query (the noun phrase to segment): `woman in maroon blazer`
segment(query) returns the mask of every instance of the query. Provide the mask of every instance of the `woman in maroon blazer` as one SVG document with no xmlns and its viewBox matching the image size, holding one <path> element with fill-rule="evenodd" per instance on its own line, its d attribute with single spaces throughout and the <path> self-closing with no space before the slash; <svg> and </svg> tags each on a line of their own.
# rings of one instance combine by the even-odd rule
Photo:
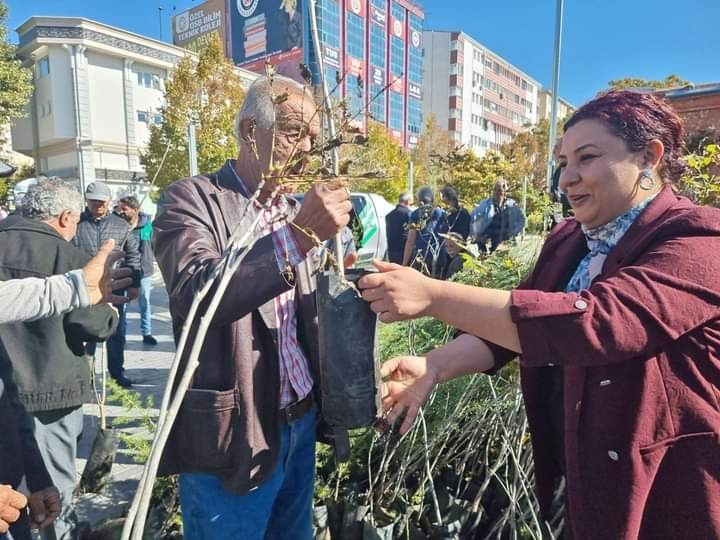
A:
<svg viewBox="0 0 720 540">
<path fill-rule="evenodd" d="M 380 272 L 360 282 L 364 296 L 385 322 L 431 315 L 467 333 L 422 357 L 396 357 L 382 367 L 388 380 L 383 401 L 390 422 L 407 413 L 400 430 L 407 431 L 425 399 L 437 383 L 471 372 L 494 372 L 519 354 L 522 386 L 533 443 L 536 482 L 541 509 L 547 515 L 557 482 L 565 476 L 569 524 L 576 539 L 671 538 L 706 539 L 720 537 L 720 210 L 698 206 L 674 193 L 671 184 L 681 176 L 683 129 L 679 117 L 658 96 L 617 90 L 601 95 L 579 109 L 565 125 L 560 158 L 560 186 L 572 205 L 576 217 L 561 223 L 547 240 L 532 275 L 515 291 L 477 288 L 429 279 L 410 269 L 378 262 Z"/>
</svg>

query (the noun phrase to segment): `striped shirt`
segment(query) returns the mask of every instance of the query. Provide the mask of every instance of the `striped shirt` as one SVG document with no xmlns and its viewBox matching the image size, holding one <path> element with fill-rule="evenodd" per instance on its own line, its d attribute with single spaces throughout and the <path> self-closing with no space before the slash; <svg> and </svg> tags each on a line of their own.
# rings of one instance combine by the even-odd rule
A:
<svg viewBox="0 0 720 540">
<path fill-rule="evenodd" d="M 297 337 L 297 327 L 295 291 L 293 287 L 274 298 L 275 312 L 278 327 L 277 332 L 278 353 L 280 366 L 280 407 L 283 408 L 306 397 L 312 389 L 313 383 L 308 361 L 300 346 Z M 258 232 L 264 235 L 272 233 L 272 237 L 279 269 L 282 273 L 288 264 L 294 268 L 303 262 L 304 258 L 286 220 L 289 208 L 289 204 L 286 198 L 280 194 L 267 209 L 256 202 L 256 209 L 262 213 L 258 226 Z M 249 190 L 231 166 L 245 195 L 249 197 Z"/>
</svg>

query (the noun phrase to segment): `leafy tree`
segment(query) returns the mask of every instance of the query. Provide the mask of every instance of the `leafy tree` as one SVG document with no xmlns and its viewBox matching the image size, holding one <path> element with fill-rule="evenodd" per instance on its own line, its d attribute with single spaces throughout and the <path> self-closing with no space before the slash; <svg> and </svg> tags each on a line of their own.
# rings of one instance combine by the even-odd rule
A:
<svg viewBox="0 0 720 540">
<path fill-rule="evenodd" d="M 11 44 L 7 40 L 7 34 L 6 21 L 8 10 L 6 3 L 0 0 L 0 125 L 7 125 L 11 119 L 25 116 L 25 106 L 32 93 L 32 70 L 22 67 L 20 60 L 16 56 L 16 46 Z"/>
<path fill-rule="evenodd" d="M 685 158 L 688 168 L 680 183 L 680 188 L 683 193 L 700 204 L 715 206 L 720 206 L 720 145 L 712 143 L 705 146 L 694 153 L 688 154 Z"/>
<path fill-rule="evenodd" d="M 189 163 L 187 141 L 187 124 L 192 119 L 196 124 L 198 167 L 200 171 L 208 172 L 219 168 L 225 160 L 238 154 L 234 133 L 234 117 L 242 102 L 244 95 L 240 80 L 231 64 L 225 60 L 222 44 L 217 36 L 212 36 L 196 58 L 188 56 L 182 59 L 175 68 L 166 86 L 162 123 L 158 126 L 151 126 L 149 144 L 140 158 L 150 179 L 154 176 L 159 167 L 168 144 L 170 149 L 155 184 L 162 188 L 174 181 L 189 174 Z"/>
<path fill-rule="evenodd" d="M 436 166 L 437 159 L 448 155 L 454 146 L 450 139 L 448 131 L 439 125 L 434 114 L 430 114 L 427 119 L 422 133 L 419 138 L 416 146 L 411 152 L 411 156 L 414 166 L 415 185 L 429 185 L 433 187 L 437 187 L 437 177 L 439 172 Z"/>
<path fill-rule="evenodd" d="M 509 181 L 511 192 L 518 187 L 518 182 L 512 180 L 517 176 L 513 172 L 512 164 L 498 152 L 491 150 L 484 153 L 482 157 L 478 157 L 472 150 L 458 149 L 435 159 L 435 164 L 439 172 L 438 184 L 452 186 L 457 192 L 459 198 L 466 207 L 471 209 L 481 200 L 491 195 L 494 182 L 501 177 Z"/>
<path fill-rule="evenodd" d="M 529 181 L 533 188 L 540 190 L 546 189 L 546 180 L 550 121 L 543 118 L 539 123 L 528 130 L 517 134 L 510 143 L 504 145 L 500 148 L 500 152 L 513 167 L 512 173 L 510 175 L 512 180 L 521 183 L 524 177 L 528 177 Z"/>
<path fill-rule="evenodd" d="M 640 88 L 646 88 L 661 89 L 685 86 L 691 82 L 674 74 L 670 74 L 665 79 L 655 80 L 651 80 L 639 78 L 628 77 L 609 81 L 608 86 L 613 89 Z"/>
<path fill-rule="evenodd" d="M 366 145 L 360 146 L 350 146 L 343 149 L 343 161 L 349 160 L 351 164 L 351 171 L 357 171 L 361 174 L 377 171 L 383 178 L 371 179 L 355 179 L 351 181 L 351 190 L 376 193 L 381 195 L 390 202 L 396 201 L 399 195 L 407 189 L 407 181 L 409 156 L 404 150 L 391 136 L 384 126 L 375 122 L 369 122 Z"/>
</svg>

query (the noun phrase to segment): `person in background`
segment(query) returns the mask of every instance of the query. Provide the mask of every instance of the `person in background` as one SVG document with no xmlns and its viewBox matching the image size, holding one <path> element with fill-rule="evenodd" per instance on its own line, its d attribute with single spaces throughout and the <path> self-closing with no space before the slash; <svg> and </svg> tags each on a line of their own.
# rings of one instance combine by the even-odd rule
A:
<svg viewBox="0 0 720 540">
<path fill-rule="evenodd" d="M 437 234 L 440 223 L 444 215 L 444 211 L 435 205 L 433 190 L 428 186 L 420 188 L 418 192 L 419 207 L 411 213 L 408 228 L 408 235 L 405 245 L 403 256 L 403 265 L 420 269 L 427 275 L 435 275 L 437 270 L 437 264 L 440 251 L 441 239 Z"/>
<path fill-rule="evenodd" d="M 53 525 L 54 531 L 43 531 L 42 537 L 62 539 L 70 536 L 71 524 L 67 518 L 76 481 L 75 463 L 77 444 L 83 428 L 82 404 L 93 401 L 92 370 L 83 353 L 85 340 L 102 341 L 114 333 L 117 323 L 117 316 L 109 304 L 75 309 L 67 315 L 34 321 L 0 325 L 0 360 L 10 362 L 22 405 L 33 417 L 35 438 L 54 487 L 49 491 L 35 491 L 30 497 L 31 506 L 62 504 L 64 511 Z M 22 201 L 21 215 L 14 215 L 0 223 L 0 280 L 30 276 L 47 276 L 72 270 L 87 263 L 91 256 L 69 243 L 75 234 L 83 203 L 82 196 L 73 186 L 59 179 L 42 179 L 29 188 Z"/>
<path fill-rule="evenodd" d="M 383 403 L 390 423 L 405 414 L 400 431 L 406 433 L 429 393 L 441 382 L 473 372 L 494 373 L 519 355 L 521 382 L 534 456 L 534 474 L 541 513 L 548 520 L 555 512 L 555 495 L 564 500 L 566 529 L 574 539 L 720 539 L 720 412 L 718 386 L 720 371 L 720 209 L 699 206 L 675 193 L 673 187 L 685 171 L 683 122 L 670 105 L 658 95 L 618 90 L 603 93 L 577 110 L 565 124 L 560 155 L 560 184 L 576 214 L 552 230 L 529 277 L 515 291 L 497 290 L 432 280 L 408 268 L 377 262 L 380 272 L 360 279 L 363 296 L 384 322 L 430 315 L 466 333 L 424 356 L 392 358 L 381 370 L 387 383 Z"/>
<path fill-rule="evenodd" d="M 104 241 L 114 239 L 116 249 L 122 249 L 125 253 L 123 265 L 132 269 L 134 281 L 133 286 L 126 291 L 117 291 L 121 295 L 127 295 L 130 300 L 137 298 L 142 274 L 140 253 L 137 238 L 130 234 L 130 226 L 124 218 L 110 211 L 111 191 L 107 184 L 100 182 L 94 182 L 88 185 L 85 192 L 86 208 L 82 215 L 73 243 L 91 255 L 95 254 Z M 124 353 L 126 334 L 126 303 L 115 305 L 119 313 L 119 321 L 116 333 L 107 340 L 108 368 L 111 377 L 122 387 L 130 387 L 134 382 L 124 375 Z M 96 343 L 89 342 L 88 353 L 94 356 Z"/>
<path fill-rule="evenodd" d="M 35 439 L 33 421 L 20 401 L 12 372 L 12 364 L 0 354 L 0 424 L 3 430 L 0 439 L 0 539 L 12 524 L 18 522 L 14 535 L 15 540 L 26 540 L 30 538 L 30 526 L 48 526 L 60 512 L 59 499 L 52 496 L 52 482 Z M 96 255 L 83 268 L 45 278 L 31 277 L 0 282 L 0 324 L 9 324 L 61 316 L 76 309 L 98 304 L 109 303 L 117 304 L 128 301 L 127 297 L 119 297 L 112 291 L 128 287 L 132 283 L 131 270 L 127 268 L 112 269 L 124 254 L 113 250 L 115 243 L 111 240 L 104 244 Z M 17 490 L 23 480 L 35 493 L 44 493 L 42 497 L 31 498 L 30 517 L 27 513 L 28 499 Z"/>
<path fill-rule="evenodd" d="M 141 265 L 143 276 L 141 280 L 138 300 L 140 311 L 140 324 L 144 344 L 153 346 L 158 344 L 156 339 L 152 334 L 152 318 L 150 297 L 152 289 L 152 278 L 154 271 L 154 257 L 151 244 L 152 234 L 152 217 L 142 212 L 138 199 L 133 196 L 127 196 L 120 199 L 116 206 L 115 211 L 129 223 L 132 230 L 131 234 L 137 238 L 141 257 Z"/>
<path fill-rule="evenodd" d="M 386 231 L 388 260 L 393 263 L 402 264 L 405 245 L 408 235 L 408 225 L 410 220 L 412 200 L 412 194 L 409 192 L 404 192 L 400 194 L 396 208 L 388 213 L 385 218 L 386 224 Z"/>
<path fill-rule="evenodd" d="M 33 277 L 0 281 L 0 325 L 60 316 L 75 309 L 102 303 L 120 303 L 128 300 L 115 295 L 112 291 L 127 287 L 132 283 L 131 272 L 128 268 L 113 269 L 114 264 L 125 255 L 120 251 L 113 251 L 115 243 L 111 240 L 102 245 L 99 251 L 83 268 L 45 278 Z M 16 529 L 15 540 L 25 540 L 30 538 L 27 510 L 28 499 L 16 489 L 22 481 L 48 493 L 52 484 L 33 434 L 33 422 L 19 400 L 17 388 L 12 375 L 12 364 L 0 356 L 0 425 L 4 431 L 0 441 L 0 538 L 4 537 L 11 524 L 18 522 L 22 528 Z M 43 496 L 39 504 L 33 502 L 30 519 L 37 527 L 49 525 L 60 511 L 59 507 Z M 0 160 L 0 179 L 9 176 L 16 170 Z"/>
<path fill-rule="evenodd" d="M 471 213 L 471 236 L 478 245 L 481 253 L 488 253 L 487 242 L 490 241 L 489 253 L 493 253 L 503 241 L 513 238 L 522 231 L 525 223 L 525 216 L 515 200 L 507 196 L 508 185 L 505 180 L 499 179 L 494 184 L 492 196 L 480 202 Z"/>
<path fill-rule="evenodd" d="M 442 202 L 446 209 L 438 228 L 438 234 L 442 235 L 442 247 L 438 264 L 437 278 L 447 279 L 462 268 L 462 259 L 460 255 L 461 247 L 457 242 L 466 242 L 470 232 L 470 213 L 460 205 L 456 191 L 451 186 L 445 186 L 440 192 Z"/>
</svg>

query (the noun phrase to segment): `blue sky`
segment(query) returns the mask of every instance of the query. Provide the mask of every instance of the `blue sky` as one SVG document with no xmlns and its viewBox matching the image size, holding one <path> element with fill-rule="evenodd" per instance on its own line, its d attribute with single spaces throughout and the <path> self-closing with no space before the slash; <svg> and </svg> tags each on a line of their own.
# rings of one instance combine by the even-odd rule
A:
<svg viewBox="0 0 720 540">
<path fill-rule="evenodd" d="M 576 105 L 590 98 L 611 79 L 626 77 L 663 78 L 672 72 L 696 83 L 720 81 L 720 0 L 565 0 L 565 10 L 560 87 L 560 95 Z M 553 35 L 555 12 L 555 0 L 422 0 L 421 4 L 426 12 L 426 29 L 462 30 L 507 59 L 544 85 L 549 86 L 551 81 Z M 53 15 L 82 16 L 155 38 L 160 37 L 159 7 L 163 8 L 163 38 L 170 41 L 170 16 L 201 2 L 197 0 L 9 0 L 10 13 L 9 26 L 15 41 L 14 29 L 32 15 Z"/>
</svg>

